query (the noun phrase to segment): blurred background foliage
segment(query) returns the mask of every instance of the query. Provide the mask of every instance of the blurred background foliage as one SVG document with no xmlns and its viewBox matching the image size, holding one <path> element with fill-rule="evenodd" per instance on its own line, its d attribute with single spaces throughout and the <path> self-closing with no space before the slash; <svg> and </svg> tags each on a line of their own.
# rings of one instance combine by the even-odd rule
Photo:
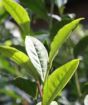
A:
<svg viewBox="0 0 88 105">
<path fill-rule="evenodd" d="M 87 18 L 88 14 L 86 10 L 88 9 L 87 4 L 88 6 L 88 1 L 86 0 L 85 1 L 85 2 L 81 0 L 16 0 L 16 2 L 20 3 L 27 11 L 30 16 L 31 20 L 31 24 L 30 27 L 31 29 L 29 35 L 33 35 L 34 36 L 43 42 L 48 51 L 50 50 L 50 43 L 52 40 L 54 36 L 60 28 L 74 19 L 78 17 L 83 17 Z M 85 19 L 77 28 L 72 34 L 70 38 L 66 41 L 60 50 L 60 51 L 58 55 L 55 59 L 53 65 L 52 71 L 56 68 L 70 60 L 74 58 L 75 58 L 79 57 L 81 60 L 77 73 L 75 74 L 59 97 L 59 98 L 56 99 L 60 105 L 83 105 L 83 101 L 88 93 L 88 42 L 88 33 L 87 29 L 88 29 L 87 19 Z M 23 73 L 24 75 L 24 69 L 14 63 L 9 59 L 5 57 L 0 54 L 0 105 L 31 105 L 35 104 L 33 103 L 40 100 L 36 100 L 36 93 L 37 91 L 35 82 L 32 82 L 26 78 L 22 78 Z M 0 44 L 3 44 L 7 46 L 12 46 L 26 53 L 23 45 L 20 27 L 18 26 L 14 20 L 5 10 L 2 5 L 2 4 L 1 0 L 0 1 Z M 31 87 L 32 89 L 34 91 L 31 91 Z"/>
</svg>

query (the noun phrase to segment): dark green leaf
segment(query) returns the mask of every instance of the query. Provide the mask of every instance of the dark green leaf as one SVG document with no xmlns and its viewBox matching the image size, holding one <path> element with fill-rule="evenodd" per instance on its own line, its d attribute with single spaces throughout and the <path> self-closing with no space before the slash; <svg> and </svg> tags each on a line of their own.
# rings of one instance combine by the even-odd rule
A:
<svg viewBox="0 0 88 105">
<path fill-rule="evenodd" d="M 31 81 L 28 79 L 24 79 L 20 77 L 18 78 L 17 78 L 11 82 L 13 85 L 14 85 L 28 94 L 34 97 L 36 96 L 37 87 L 36 83 Z"/>
<path fill-rule="evenodd" d="M 26 0 L 26 3 L 25 0 L 20 0 L 23 5 L 31 10 L 32 12 L 37 13 L 35 14 L 42 18 L 46 19 L 47 15 L 47 13 L 43 0 Z"/>
<path fill-rule="evenodd" d="M 86 37 L 82 38 L 74 48 L 74 56 L 76 57 L 84 52 L 88 45 L 88 36 L 84 36 Z"/>
</svg>

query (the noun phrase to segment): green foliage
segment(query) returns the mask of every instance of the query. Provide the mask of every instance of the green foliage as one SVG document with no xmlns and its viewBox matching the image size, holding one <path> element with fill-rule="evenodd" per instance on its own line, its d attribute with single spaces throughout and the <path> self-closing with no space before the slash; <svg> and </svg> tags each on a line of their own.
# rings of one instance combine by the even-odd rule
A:
<svg viewBox="0 0 88 105">
<path fill-rule="evenodd" d="M 33 0 L 35 1 L 31 0 L 27 0 L 25 3 L 25 0 L 20 0 L 21 4 L 22 4 L 26 7 L 30 9 L 29 10 L 33 11 L 33 12 L 37 14 L 35 15 L 37 15 L 41 18 L 48 19 L 45 17 L 49 17 L 47 15 L 47 11 L 45 7 L 44 2 L 43 0 Z"/>
<path fill-rule="evenodd" d="M 54 59 L 58 52 L 58 48 L 59 50 L 60 48 L 65 41 L 69 36 L 69 35 L 76 27 L 80 21 L 80 20 L 84 19 L 82 18 L 75 20 L 70 23 L 66 25 L 58 31 L 54 39 L 53 38 L 53 42 L 51 44 L 51 49 L 49 55 L 49 62 L 51 62 L 52 64 L 53 59 Z"/>
<path fill-rule="evenodd" d="M 0 92 L 0 94 L 6 94 L 14 99 L 18 99 L 16 98 L 20 99 L 20 95 L 19 97 L 13 90 L 7 89 L 1 89 Z"/>
<path fill-rule="evenodd" d="M 62 66 L 54 71 L 48 78 L 44 86 L 43 93 L 43 101 L 42 105 L 49 105 L 52 101 L 52 99 L 53 101 L 56 97 L 61 91 L 70 79 L 76 70 L 78 66 L 79 62 L 78 58 L 77 60 L 70 61 L 70 62 Z"/>
<path fill-rule="evenodd" d="M 24 78 L 19 77 L 15 79 L 11 82 L 11 83 L 17 87 L 25 92 L 33 97 L 37 96 L 36 95 L 37 89 L 36 83 L 28 79 L 24 79 Z"/>
<path fill-rule="evenodd" d="M 26 11 L 23 7 L 14 1 L 12 0 L 2 0 L 3 4 L 3 5 L 5 9 L 14 19 L 17 23 L 18 24 L 19 24 L 24 34 L 23 38 L 25 38 L 25 35 L 29 34 L 29 25 L 30 19 L 27 12 Z"/>
<path fill-rule="evenodd" d="M 4 93 L 10 97 L 14 98 L 16 102 L 11 104 L 14 104 L 25 105 L 25 101 L 26 101 L 31 105 L 34 103 L 34 105 L 57 105 L 60 103 L 58 99 L 58 94 L 62 94 L 61 93 L 63 89 L 71 79 L 77 69 L 77 68 L 79 64 L 79 59 L 74 59 L 74 57 L 76 57 L 80 54 L 81 50 L 87 49 L 87 36 L 83 39 L 76 45 L 74 41 L 72 39 L 67 40 L 70 35 L 71 32 L 76 28 L 79 23 L 83 18 L 76 19 L 70 18 L 66 13 L 64 16 L 64 8 L 67 1 L 67 0 L 62 1 L 60 0 L 51 1 L 37 0 L 26 0 L 28 1 L 22 0 L 17 1 L 11 0 L 2 0 L 0 3 L 0 16 L 1 21 L 0 22 L 4 28 L 0 30 L 0 62 L 0 85 L 0 95 Z M 7 20 L 11 22 L 16 25 L 16 30 L 17 31 L 13 32 L 15 29 L 12 24 L 8 25 L 13 29 L 8 30 L 6 24 Z M 53 14 L 54 8 L 54 6 L 55 2 L 58 7 L 60 16 L 56 15 Z M 77 87 L 73 88 L 72 92 L 77 89 L 81 92 L 79 82 L 77 76 L 75 79 Z M 34 25 L 38 26 L 36 28 L 40 28 L 40 33 L 39 31 L 35 32 L 35 27 Z M 5 86 L 7 86 L 7 84 L 9 89 L 12 88 L 11 92 L 7 90 Z M 18 98 L 23 102 L 16 103 L 18 99 Z M 32 28 L 30 30 L 30 16 L 31 18 L 31 24 Z M 41 24 L 37 24 L 37 20 L 40 21 Z M 63 63 L 68 61 L 68 60 L 72 60 L 65 64 Z M 7 18 L 10 14 L 11 18 L 7 19 Z M 57 19 L 59 16 L 60 20 L 58 22 Z M 81 98 L 80 95 L 79 96 L 76 100 Z M 74 85 L 70 83 L 69 83 L 72 87 Z M 42 19 L 44 23 L 44 24 L 41 23 Z M 30 35 L 35 35 L 35 37 L 33 36 L 27 36 Z M 20 39 L 22 38 L 26 40 L 25 41 Z M 27 8 L 28 12 L 25 12 Z M 42 27 L 45 27 L 43 31 Z M 6 22 L 2 22 L 6 20 Z M 73 46 L 75 46 L 74 48 L 73 50 Z M 48 58 L 48 54 L 49 52 L 49 56 Z M 77 96 L 77 92 L 75 92 L 76 94 Z M 78 36 L 73 35 L 76 37 Z M 23 8 L 26 7 L 26 9 Z M 10 44 L 7 43 L 10 42 Z M 84 47 L 84 49 L 81 48 Z M 2 31 L 4 30 L 5 32 Z M 58 53 L 59 50 L 59 55 Z M 79 68 L 80 70 L 80 65 Z M 39 99 L 41 98 L 42 100 Z"/>
<path fill-rule="evenodd" d="M 6 71 L 12 75 L 20 75 L 20 74 L 14 67 L 9 64 L 8 60 L 6 60 L 3 56 L 1 57 L 0 58 L 0 71 L 4 71 L 2 70 Z"/>
<path fill-rule="evenodd" d="M 29 75 L 33 76 L 37 81 L 38 77 L 38 74 L 35 69 L 30 60 L 28 56 L 22 52 L 14 48 L 6 46 L 0 46 L 0 54 L 1 52 L 4 56 L 8 57 L 18 64 L 24 67 L 25 69 L 26 67 L 26 71 L 24 71 L 28 74 L 27 75 L 31 76 Z"/>
<path fill-rule="evenodd" d="M 3 9 L 3 5 L 1 1 L 0 4 L 0 24 L 4 22 L 7 16 L 7 14 L 4 8 Z"/>
<path fill-rule="evenodd" d="M 74 50 L 74 56 L 76 57 L 83 53 L 87 47 L 88 45 L 88 36 L 85 36 L 85 37 L 81 39 L 75 47 Z"/>
</svg>

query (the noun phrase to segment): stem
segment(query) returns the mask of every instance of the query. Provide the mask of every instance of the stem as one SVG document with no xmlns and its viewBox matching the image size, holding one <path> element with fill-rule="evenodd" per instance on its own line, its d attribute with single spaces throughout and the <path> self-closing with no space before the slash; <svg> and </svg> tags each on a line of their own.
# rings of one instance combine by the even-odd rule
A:
<svg viewBox="0 0 88 105">
<path fill-rule="evenodd" d="M 23 105 L 30 105 L 25 99 L 23 102 Z"/>
<path fill-rule="evenodd" d="M 38 89 L 41 99 L 43 95 L 40 83 L 41 82 L 37 81 L 37 82 Z"/>
<path fill-rule="evenodd" d="M 47 72 L 45 78 L 44 83 L 44 85 L 47 80 L 49 73 L 49 72 L 51 68 L 52 64 L 51 61 L 48 65 L 48 67 Z"/>
<path fill-rule="evenodd" d="M 78 77 L 78 74 L 76 70 L 75 75 L 75 81 L 78 94 L 79 98 L 82 96 L 81 88 L 80 85 Z"/>
<path fill-rule="evenodd" d="M 51 17 L 50 18 L 50 24 L 49 27 L 51 31 L 53 19 L 52 16 L 54 9 L 54 2 L 51 0 L 51 2 L 50 13 Z"/>
</svg>

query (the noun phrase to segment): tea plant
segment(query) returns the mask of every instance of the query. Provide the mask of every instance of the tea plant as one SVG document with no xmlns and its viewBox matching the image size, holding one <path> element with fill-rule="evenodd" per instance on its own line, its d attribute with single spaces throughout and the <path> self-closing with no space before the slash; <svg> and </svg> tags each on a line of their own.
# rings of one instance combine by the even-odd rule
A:
<svg viewBox="0 0 88 105">
<path fill-rule="evenodd" d="M 59 96 L 62 90 L 66 85 L 71 78 L 75 72 L 79 64 L 79 59 L 74 59 L 65 64 L 60 67 L 56 69 L 50 74 L 52 67 L 53 61 L 56 56 L 57 55 L 59 50 L 63 44 L 70 35 L 70 34 L 76 27 L 83 18 L 81 18 L 74 20 L 63 27 L 58 31 L 50 45 L 50 50 L 49 54 L 42 42 L 41 42 L 36 38 L 30 35 L 31 32 L 29 24 L 31 19 L 26 11 L 21 5 L 16 2 L 12 0 L 2 0 L 2 4 L 4 8 L 12 17 L 20 27 L 21 31 L 21 36 L 22 34 L 23 41 L 22 45 L 25 46 L 26 52 L 26 53 L 23 52 L 15 48 L 10 46 L 0 45 L 0 53 L 4 56 L 8 57 L 9 58 L 16 63 L 22 67 L 24 71 L 23 77 L 21 78 L 27 77 L 30 82 L 29 83 L 29 87 L 31 92 L 30 93 L 31 96 L 34 97 L 34 98 L 39 96 L 41 100 L 40 101 L 39 103 L 35 103 L 35 104 L 40 105 L 57 105 L 57 103 L 58 102 L 54 101 L 57 96 Z M 35 90 L 38 89 L 38 92 Z M 25 83 L 22 84 L 25 85 Z M 33 85 L 33 89 L 32 87 Z"/>
</svg>

